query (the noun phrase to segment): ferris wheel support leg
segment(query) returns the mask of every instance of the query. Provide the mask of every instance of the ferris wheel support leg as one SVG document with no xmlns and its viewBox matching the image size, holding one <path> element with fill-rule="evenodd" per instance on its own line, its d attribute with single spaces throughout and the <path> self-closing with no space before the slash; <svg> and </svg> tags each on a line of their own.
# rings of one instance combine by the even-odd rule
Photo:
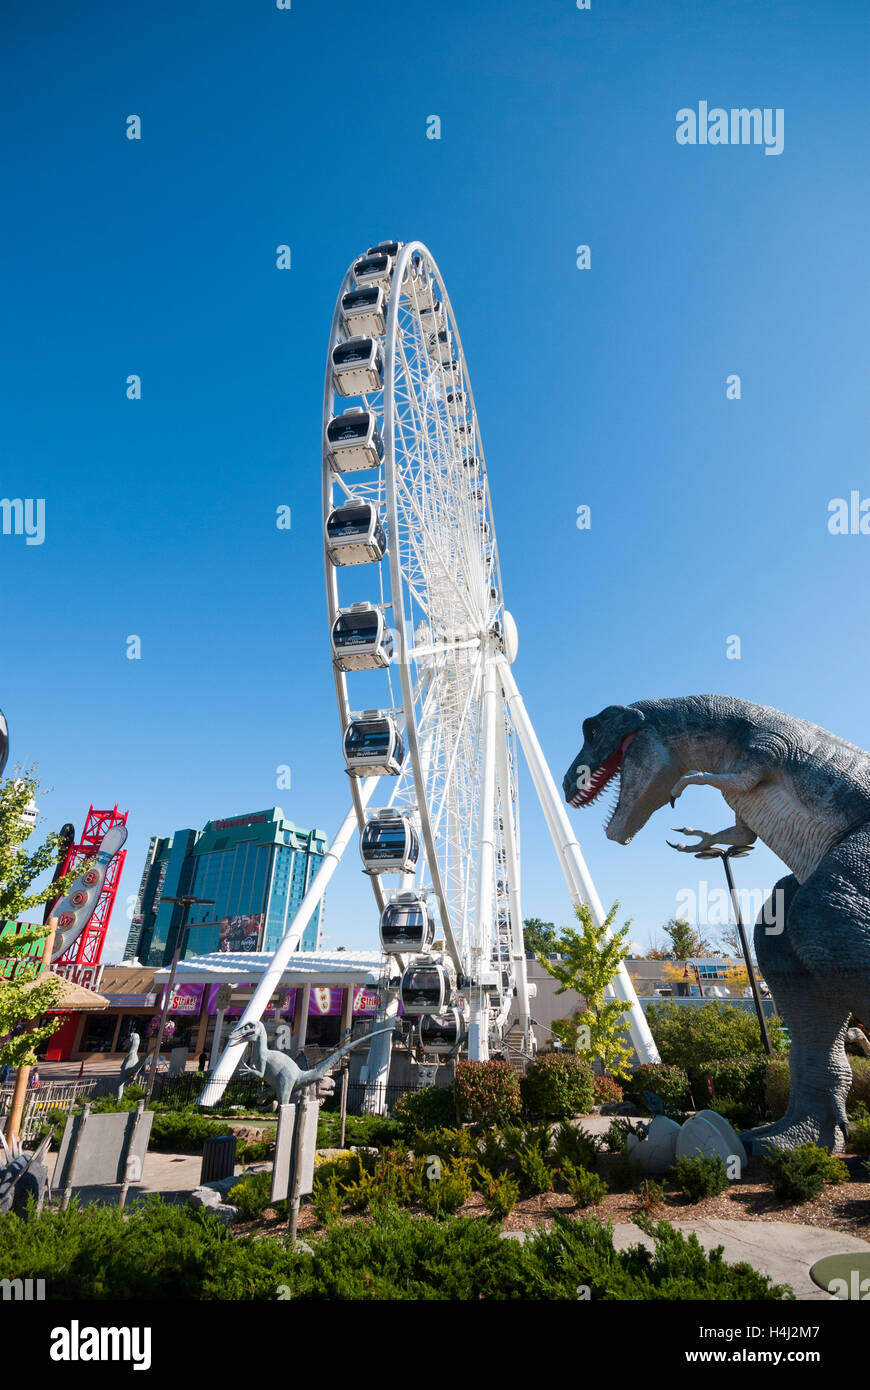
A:
<svg viewBox="0 0 870 1390">
<path fill-rule="evenodd" d="M 366 1114 L 383 1115 L 387 1112 L 387 1093 L 394 1029 L 373 1036 L 369 1049 L 364 1076 L 366 1086 L 363 1109 Z M 382 993 L 373 1028 L 377 1029 L 398 1016 L 398 996 L 394 991 L 386 989 Z"/>
<path fill-rule="evenodd" d="M 344 820 L 299 906 L 291 924 L 278 946 L 266 971 L 256 988 L 237 1026 L 250 1021 L 259 1021 L 267 1007 L 291 956 L 298 947 L 303 932 L 323 896 L 330 880 L 343 855 L 351 836 L 358 828 L 357 807 L 353 805 Z M 197 1103 L 203 1106 L 213 1105 L 218 1102 L 243 1055 L 246 1044 L 227 1044 Z M 364 780 L 360 789 L 360 804 L 365 808 L 380 778 L 371 777 Z"/>
<path fill-rule="evenodd" d="M 524 1051 L 528 1054 L 531 1050 L 531 1016 L 522 921 L 520 868 L 516 828 L 510 794 L 511 782 L 507 743 L 503 738 L 498 738 L 496 748 L 500 801 L 504 823 L 504 841 L 507 858 L 511 933 L 511 950 L 517 993 L 518 1012 Z M 502 726 L 506 725 L 506 706 L 502 697 Z"/>
<path fill-rule="evenodd" d="M 495 854 L 495 825 L 497 679 L 494 661 L 488 659 L 484 668 L 482 708 L 482 741 L 483 757 L 479 822 L 480 831 L 475 931 L 471 954 L 472 976 L 477 982 L 471 991 L 471 1011 L 469 1033 L 469 1058 L 473 1060 L 487 1060 L 489 1055 L 489 997 L 481 981 L 481 974 L 492 969 L 490 956 L 493 914 Z"/>
<path fill-rule="evenodd" d="M 506 700 L 526 757 L 533 780 L 571 895 L 575 902 L 588 904 L 598 926 L 603 925 L 606 916 L 549 768 L 509 665 L 505 661 L 500 668 Z M 625 965 L 621 963 L 612 983 L 613 996 L 626 1005 L 631 1040 L 641 1064 L 661 1062 L 659 1054 Z"/>
</svg>

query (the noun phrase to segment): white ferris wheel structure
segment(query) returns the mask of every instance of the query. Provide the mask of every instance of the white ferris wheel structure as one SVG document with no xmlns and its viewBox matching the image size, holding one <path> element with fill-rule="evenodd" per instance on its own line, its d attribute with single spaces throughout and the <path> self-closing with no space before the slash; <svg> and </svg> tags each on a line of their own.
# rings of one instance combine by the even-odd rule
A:
<svg viewBox="0 0 870 1390">
<path fill-rule="evenodd" d="M 323 396 L 322 498 L 327 612 L 342 750 L 353 804 L 244 1015 L 259 1017 L 335 869 L 355 837 L 373 890 L 384 958 L 380 1018 L 395 1016 L 400 1005 L 416 1027 L 422 1052 L 457 1052 L 482 1061 L 501 1049 L 514 999 L 522 1052 L 531 1057 L 535 1047 L 523 935 L 520 824 L 517 782 L 519 751 L 524 755 L 571 898 L 604 922 L 603 909 L 511 669 L 518 648 L 517 628 L 505 604 L 482 436 L 456 318 L 439 267 L 422 242 L 383 242 L 353 260 L 344 277 L 332 317 Z M 628 974 L 622 965 L 610 989 L 626 1006 L 627 1031 L 642 1062 L 658 1057 Z M 367 1074 L 372 1083 L 387 1081 L 390 1033 L 373 1039 Z M 226 1050 L 212 1081 L 228 1080 L 238 1059 Z"/>
</svg>

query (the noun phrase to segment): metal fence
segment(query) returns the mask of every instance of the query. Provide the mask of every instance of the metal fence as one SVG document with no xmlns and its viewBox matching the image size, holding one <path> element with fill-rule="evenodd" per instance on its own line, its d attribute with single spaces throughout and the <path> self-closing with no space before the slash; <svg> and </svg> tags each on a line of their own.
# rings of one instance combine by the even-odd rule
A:
<svg viewBox="0 0 870 1390">
<path fill-rule="evenodd" d="M 46 1124 L 53 1124 L 72 1111 L 75 1106 L 85 1100 L 94 1100 L 107 1093 L 107 1084 L 116 1085 L 114 1078 L 98 1077 L 89 1079 L 69 1081 L 49 1081 L 27 1092 L 20 1134 L 22 1142 L 29 1141 L 39 1134 Z M 13 1086 L 5 1086 L 0 1089 L 0 1128 L 4 1128 L 11 1108 Z"/>
</svg>

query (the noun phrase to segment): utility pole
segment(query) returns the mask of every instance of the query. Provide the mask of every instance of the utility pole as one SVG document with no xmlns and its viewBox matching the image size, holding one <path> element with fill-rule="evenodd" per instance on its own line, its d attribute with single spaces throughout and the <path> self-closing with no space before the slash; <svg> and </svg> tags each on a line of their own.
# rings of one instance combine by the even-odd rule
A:
<svg viewBox="0 0 870 1390">
<path fill-rule="evenodd" d="M 213 905 L 215 900 L 203 899 L 190 895 L 164 896 L 160 901 L 182 903 L 182 917 L 170 970 L 170 975 L 165 990 L 154 1053 L 147 1083 L 145 1102 L 146 1107 L 150 1104 L 156 1077 L 156 1071 L 162 1045 L 167 1015 L 171 1001 L 174 981 L 188 926 L 187 920 L 189 909 L 192 905 Z"/>
</svg>

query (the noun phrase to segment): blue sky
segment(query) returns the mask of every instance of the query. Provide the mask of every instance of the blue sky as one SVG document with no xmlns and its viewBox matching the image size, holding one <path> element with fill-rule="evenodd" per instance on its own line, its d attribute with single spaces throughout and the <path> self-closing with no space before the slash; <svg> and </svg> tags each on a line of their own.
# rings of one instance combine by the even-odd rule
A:
<svg viewBox="0 0 870 1390">
<path fill-rule="evenodd" d="M 320 414 L 324 357 L 335 294 L 350 258 L 381 237 L 424 240 L 440 263 L 459 322 L 485 443 L 507 603 L 520 629 L 516 675 L 557 780 L 578 751 L 582 718 L 613 702 L 720 690 L 785 709 L 869 747 L 867 536 L 828 533 L 830 498 L 868 495 L 867 86 L 870 15 L 860 3 L 662 3 L 444 3 L 415 11 L 394 0 L 367 11 L 344 0 L 154 2 L 145 7 L 8 0 L 0 24 L 10 70 L 3 88 L 5 324 L 2 347 L 2 496 L 46 499 L 45 543 L 0 534 L 0 703 L 11 725 L 12 761 L 39 762 L 46 827 L 83 819 L 89 803 L 130 807 L 128 859 L 106 958 L 119 959 L 149 837 L 277 803 L 298 823 L 336 830 L 348 798 L 332 686 L 320 543 Z M 722 828 L 729 814 L 717 793 L 692 790 L 624 849 L 605 840 L 599 808 L 571 814 L 599 891 L 646 941 L 707 869 L 665 847 L 672 823 Z M 784 109 L 784 152 L 771 158 L 760 146 L 678 146 L 675 112 L 699 103 Z M 527 780 L 522 786 L 525 914 L 567 922 L 569 898 Z M 372 899 L 353 852 L 327 893 L 327 944 L 362 948 L 377 938 Z M 769 887 L 783 870 L 764 848 L 738 866 L 741 884 Z M 743 399 L 725 400 L 728 374 L 740 373 Z M 275 247 L 292 246 L 292 270 L 276 270 Z M 292 790 L 275 790 L 277 765 L 291 765 Z M 292 530 L 275 529 L 275 508 L 292 506 Z M 142 376 L 142 400 L 125 399 L 128 374 Z M 142 140 L 125 138 L 127 115 L 141 116 Z M 591 270 L 576 269 L 575 247 L 591 246 Z M 440 115 L 442 139 L 426 140 L 426 117 Z M 591 530 L 576 529 L 578 505 L 592 507 Z M 141 637 L 142 660 L 126 659 L 128 635 Z M 741 637 L 741 660 L 725 658 L 729 635 Z"/>
</svg>

